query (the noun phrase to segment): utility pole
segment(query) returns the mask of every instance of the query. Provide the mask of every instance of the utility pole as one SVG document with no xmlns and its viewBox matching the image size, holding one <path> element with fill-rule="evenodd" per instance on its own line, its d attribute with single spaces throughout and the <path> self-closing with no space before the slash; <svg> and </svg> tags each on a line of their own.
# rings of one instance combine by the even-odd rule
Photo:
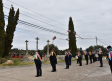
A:
<svg viewBox="0 0 112 81">
<path fill-rule="evenodd" d="M 27 40 L 25 41 L 26 43 L 26 55 L 28 55 L 28 43 L 27 42 L 30 42 Z"/>
<path fill-rule="evenodd" d="M 36 41 L 37 39 L 36 51 L 38 51 L 38 42 L 39 38 L 37 36 Z"/>
<path fill-rule="evenodd" d="M 97 40 L 97 36 L 96 39 L 97 50 L 98 52 L 98 47 Z"/>
</svg>

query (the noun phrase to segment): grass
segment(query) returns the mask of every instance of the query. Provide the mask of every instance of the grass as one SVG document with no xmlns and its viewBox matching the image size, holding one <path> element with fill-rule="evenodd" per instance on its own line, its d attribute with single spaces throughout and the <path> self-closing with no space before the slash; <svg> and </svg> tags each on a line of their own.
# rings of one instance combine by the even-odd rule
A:
<svg viewBox="0 0 112 81">
<path fill-rule="evenodd" d="M 0 67 L 8 67 L 13 66 L 17 66 L 30 65 L 34 65 L 36 63 L 32 62 L 15 62 L 17 63 L 7 65 L 3 64 L 0 64 Z"/>
<path fill-rule="evenodd" d="M 14 64 L 10 65 L 0 64 L 0 67 L 6 67 L 15 66 L 19 66 L 30 65 L 34 65 L 36 63 L 32 62 L 23 62 L 19 61 L 21 62 L 15 62 Z M 49 64 L 50 62 L 51 61 L 47 61 L 43 62 L 43 64 Z M 61 60 L 56 63 L 65 62 L 65 60 Z M 76 61 L 76 59 L 74 60 L 70 60 L 72 61 Z M 81 59 L 84 60 L 86 59 Z"/>
</svg>

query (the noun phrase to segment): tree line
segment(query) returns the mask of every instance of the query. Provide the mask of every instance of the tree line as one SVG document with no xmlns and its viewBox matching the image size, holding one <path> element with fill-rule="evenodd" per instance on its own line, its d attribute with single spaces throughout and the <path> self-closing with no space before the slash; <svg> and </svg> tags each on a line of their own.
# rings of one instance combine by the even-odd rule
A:
<svg viewBox="0 0 112 81">
<path fill-rule="evenodd" d="M 64 55 L 65 54 L 65 50 L 69 50 L 69 48 L 64 50 L 59 50 L 58 47 L 53 44 L 50 44 L 49 47 L 49 54 L 53 48 L 54 48 L 57 55 Z M 88 50 L 88 52 L 92 50 L 98 50 L 96 49 L 101 48 L 104 56 L 105 55 L 108 53 L 108 50 L 104 47 L 100 45 L 96 46 L 95 44 L 95 46 L 91 46 L 87 48 L 86 49 L 87 52 Z M 19 49 L 15 48 L 17 49 L 12 49 L 11 48 L 10 53 L 18 53 L 23 54 L 21 53 L 25 54 L 26 52 L 26 50 Z M 44 50 L 40 50 L 41 54 L 47 54 L 47 45 L 45 45 L 43 49 Z M 35 54 L 36 50 L 28 50 L 28 53 L 31 54 Z M 76 53 L 79 51 L 80 51 L 80 47 L 79 49 L 78 47 Z M 82 51 L 86 51 L 84 50 L 82 50 Z M 72 52 L 72 54 L 73 54 L 73 53 Z"/>
</svg>

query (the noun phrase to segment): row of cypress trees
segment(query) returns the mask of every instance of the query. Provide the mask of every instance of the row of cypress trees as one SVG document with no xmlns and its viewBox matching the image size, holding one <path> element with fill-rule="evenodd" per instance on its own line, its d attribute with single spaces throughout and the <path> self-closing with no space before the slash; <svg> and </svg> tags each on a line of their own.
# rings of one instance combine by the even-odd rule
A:
<svg viewBox="0 0 112 81">
<path fill-rule="evenodd" d="M 9 13 L 8 20 L 8 24 L 5 32 L 5 28 L 4 30 L 5 26 L 5 22 L 4 18 L 3 5 L 2 0 L 0 0 L 0 57 L 3 57 L 8 56 L 9 52 L 11 49 L 12 45 L 11 45 L 13 41 L 14 33 L 14 32 L 16 28 L 17 23 L 19 19 L 19 8 L 15 14 L 14 7 L 11 7 Z"/>
</svg>

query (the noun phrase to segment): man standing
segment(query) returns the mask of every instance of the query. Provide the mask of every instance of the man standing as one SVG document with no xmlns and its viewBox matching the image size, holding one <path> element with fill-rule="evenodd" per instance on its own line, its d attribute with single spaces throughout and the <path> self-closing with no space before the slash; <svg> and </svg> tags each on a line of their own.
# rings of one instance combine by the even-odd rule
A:
<svg viewBox="0 0 112 81">
<path fill-rule="evenodd" d="M 77 65 L 79 63 L 78 56 L 78 52 L 77 52 L 75 57 L 77 60 Z"/>
<path fill-rule="evenodd" d="M 69 65 L 71 65 L 71 60 L 72 56 L 71 51 L 68 51 L 69 55 Z"/>
<path fill-rule="evenodd" d="M 36 66 L 37 74 L 35 77 L 43 76 L 42 75 L 41 65 L 42 61 L 41 63 L 42 55 L 40 54 L 40 50 L 39 49 L 37 53 L 36 51 L 36 54 L 34 56 L 34 61 Z"/>
<path fill-rule="evenodd" d="M 109 62 L 111 73 L 112 75 L 112 50 L 111 46 L 108 46 L 107 48 L 109 53 L 108 54 L 107 58 Z"/>
<path fill-rule="evenodd" d="M 92 51 L 90 51 L 89 53 L 90 61 L 90 65 L 92 62 Z"/>
<path fill-rule="evenodd" d="M 99 56 L 100 64 L 101 66 L 98 67 L 103 67 L 102 56 L 102 51 L 100 47 L 99 49 L 99 54 L 98 52 Z"/>
<path fill-rule="evenodd" d="M 79 66 L 82 66 L 82 56 L 79 50 L 78 52 L 78 56 Z"/>
<path fill-rule="evenodd" d="M 84 51 L 84 53 L 86 61 L 86 65 L 88 65 L 88 55 L 87 51 Z"/>
<path fill-rule="evenodd" d="M 66 68 L 64 69 L 69 69 L 69 53 L 68 55 L 67 51 L 65 51 L 65 58 Z"/>
<path fill-rule="evenodd" d="M 92 50 L 92 54 L 93 62 L 95 62 L 95 54 L 94 50 Z"/>
</svg>

